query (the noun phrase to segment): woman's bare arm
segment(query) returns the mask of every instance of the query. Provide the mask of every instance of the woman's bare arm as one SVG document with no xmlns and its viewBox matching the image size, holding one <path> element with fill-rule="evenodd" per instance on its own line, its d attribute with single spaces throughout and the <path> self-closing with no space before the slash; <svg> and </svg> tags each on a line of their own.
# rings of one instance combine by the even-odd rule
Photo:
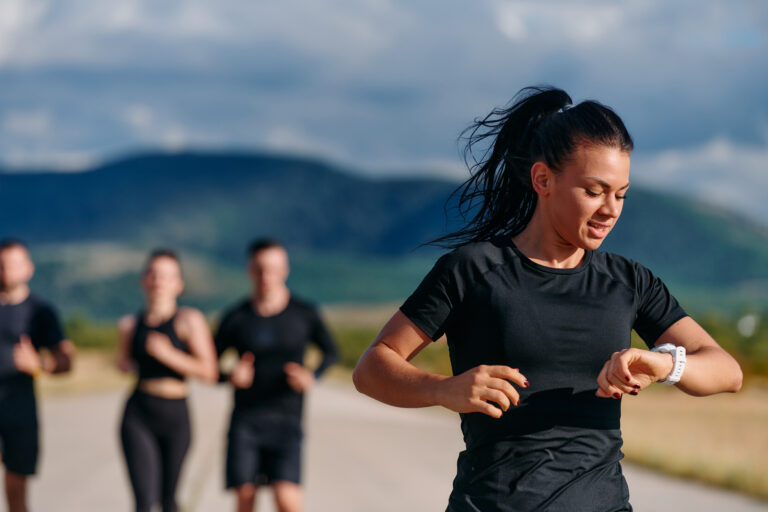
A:
<svg viewBox="0 0 768 512">
<path fill-rule="evenodd" d="M 356 387 L 359 391 L 385 403 L 400 407 L 423 407 L 439 405 L 457 412 L 479 412 L 498 418 L 511 406 L 519 405 L 519 395 L 512 383 L 525 388 L 528 380 L 517 370 L 506 366 L 479 366 L 454 377 L 445 376 L 423 371 L 412 365 L 409 361 L 431 342 L 430 338 L 399 310 L 386 324 L 372 344 L 361 357 L 354 371 L 353 378 Z"/>
<path fill-rule="evenodd" d="M 686 365 L 681 378 L 676 386 L 690 395 L 703 396 L 724 392 L 738 392 L 742 387 L 742 372 L 736 360 L 720 347 L 710 335 L 690 317 L 684 317 L 666 330 L 655 343 L 656 346 L 667 343 L 686 348 Z M 657 381 L 664 380 L 672 371 L 675 362 L 671 354 L 652 352 L 648 350 L 631 348 L 616 353 L 605 364 L 598 378 L 598 396 L 609 397 L 638 391 Z"/>
<path fill-rule="evenodd" d="M 211 333 L 205 318 L 200 311 L 192 308 L 181 308 L 174 323 L 174 327 L 180 339 L 186 343 L 190 353 L 176 349 L 165 335 L 153 331 L 148 334 L 147 343 L 147 352 L 164 364 L 178 373 L 186 376 L 195 377 L 207 382 L 216 382 L 218 378 L 217 358 Z"/>
</svg>

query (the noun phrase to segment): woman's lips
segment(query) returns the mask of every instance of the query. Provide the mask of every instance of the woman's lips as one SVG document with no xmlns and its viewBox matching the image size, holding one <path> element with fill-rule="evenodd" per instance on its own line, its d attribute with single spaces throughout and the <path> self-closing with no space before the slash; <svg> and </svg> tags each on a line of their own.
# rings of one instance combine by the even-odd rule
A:
<svg viewBox="0 0 768 512">
<path fill-rule="evenodd" d="M 604 238 L 609 232 L 611 228 L 611 224 L 600 223 L 593 221 L 588 221 L 587 225 L 588 225 L 590 235 L 597 238 Z"/>
</svg>

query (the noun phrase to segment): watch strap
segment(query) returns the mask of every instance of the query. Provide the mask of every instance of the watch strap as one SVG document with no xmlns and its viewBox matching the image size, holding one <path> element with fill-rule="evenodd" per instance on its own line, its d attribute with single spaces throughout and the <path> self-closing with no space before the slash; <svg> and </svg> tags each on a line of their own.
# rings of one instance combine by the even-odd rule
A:
<svg viewBox="0 0 768 512">
<path fill-rule="evenodd" d="M 680 380 L 684 371 L 686 363 L 686 351 L 684 346 L 676 346 L 670 343 L 666 343 L 651 349 L 652 352 L 664 353 L 668 353 L 672 355 L 674 361 L 672 370 L 666 378 L 658 382 L 665 385 L 672 385 L 678 383 Z"/>
</svg>

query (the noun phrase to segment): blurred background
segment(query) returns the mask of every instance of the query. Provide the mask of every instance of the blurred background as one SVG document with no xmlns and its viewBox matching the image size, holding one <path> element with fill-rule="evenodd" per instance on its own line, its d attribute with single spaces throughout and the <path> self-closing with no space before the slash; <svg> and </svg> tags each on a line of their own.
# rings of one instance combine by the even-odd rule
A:
<svg viewBox="0 0 768 512">
<path fill-rule="evenodd" d="M 740 360 L 747 375 L 745 391 L 718 407 L 663 393 L 625 408 L 626 451 L 631 460 L 768 499 L 768 387 L 768 180 L 768 10 L 761 0 L 722 2 L 480 0 L 461 3 L 399 0 L 173 1 L 0 0 L 0 235 L 26 239 L 38 267 L 32 290 L 55 303 L 83 357 L 107 360 L 114 344 L 114 320 L 143 304 L 137 276 L 148 250 L 161 245 L 179 249 L 188 285 L 183 302 L 204 309 L 214 327 L 221 309 L 249 291 L 244 269 L 246 242 L 269 234 L 284 241 L 292 256 L 291 288 L 323 306 L 342 345 L 344 366 L 349 368 L 395 308 L 419 282 L 440 251 L 420 244 L 456 226 L 448 195 L 466 175 L 459 135 L 472 120 L 507 102 L 524 85 L 549 84 L 566 89 L 576 102 L 596 98 L 621 114 L 637 144 L 632 160 L 632 187 L 622 218 L 603 248 L 642 261 L 664 279 L 688 311 Z M 674 430 L 676 420 L 700 431 L 685 456 L 642 440 Z M 438 345 L 419 358 L 423 366 L 449 372 L 445 347 Z"/>
</svg>

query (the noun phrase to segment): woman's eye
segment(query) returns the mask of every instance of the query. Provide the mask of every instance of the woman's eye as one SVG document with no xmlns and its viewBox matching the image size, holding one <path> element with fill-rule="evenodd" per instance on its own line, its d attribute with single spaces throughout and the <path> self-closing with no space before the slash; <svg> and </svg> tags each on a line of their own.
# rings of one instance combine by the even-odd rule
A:
<svg viewBox="0 0 768 512">
<path fill-rule="evenodd" d="M 618 195 L 617 194 L 616 199 L 621 200 L 622 200 L 626 199 L 627 195 L 626 194 L 624 195 Z"/>
<path fill-rule="evenodd" d="M 599 192 L 595 192 L 589 189 L 585 189 L 588 196 L 593 197 L 597 197 L 601 195 L 601 193 Z"/>
</svg>

